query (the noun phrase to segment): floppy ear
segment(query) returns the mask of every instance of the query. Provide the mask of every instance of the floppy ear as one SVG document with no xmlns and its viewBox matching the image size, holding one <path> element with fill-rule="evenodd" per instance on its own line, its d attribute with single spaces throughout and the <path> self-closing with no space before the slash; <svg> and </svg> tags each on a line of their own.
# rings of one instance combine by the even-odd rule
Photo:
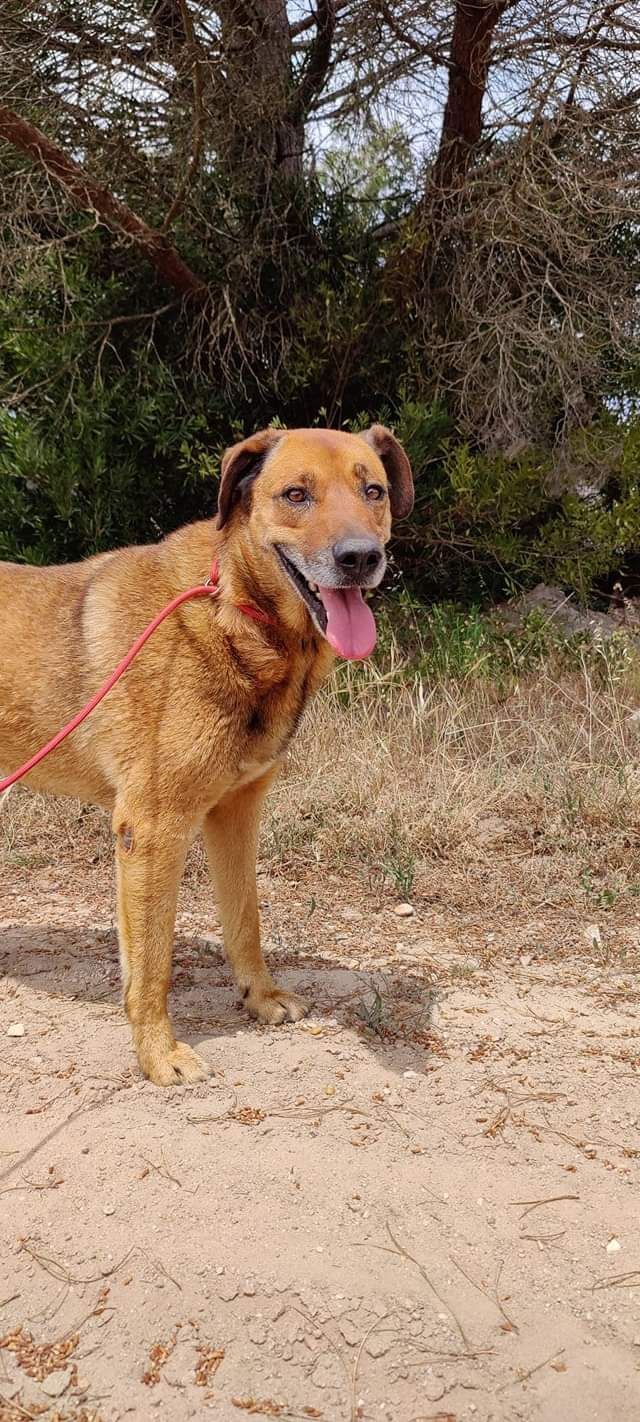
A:
<svg viewBox="0 0 640 1422">
<path fill-rule="evenodd" d="M 237 499 L 259 473 L 265 458 L 269 451 L 279 440 L 286 431 L 267 428 L 238 443 L 226 450 L 221 463 L 221 476 L 218 496 L 217 527 L 222 528 L 228 520 Z"/>
<path fill-rule="evenodd" d="M 411 511 L 414 503 L 414 489 L 412 471 L 407 454 L 395 436 L 384 426 L 374 424 L 360 436 L 377 452 L 384 468 L 390 485 L 390 504 L 392 516 L 396 518 L 406 518 Z"/>
</svg>

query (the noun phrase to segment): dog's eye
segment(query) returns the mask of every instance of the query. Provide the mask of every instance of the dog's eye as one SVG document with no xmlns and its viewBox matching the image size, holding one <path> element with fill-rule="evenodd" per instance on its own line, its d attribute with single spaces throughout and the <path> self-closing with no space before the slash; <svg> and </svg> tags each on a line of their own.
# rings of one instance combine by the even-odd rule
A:
<svg viewBox="0 0 640 1422">
<path fill-rule="evenodd" d="M 295 505 L 300 505 L 306 502 L 308 498 L 307 490 L 300 486 L 294 486 L 284 491 L 283 496 L 289 502 Z"/>
<path fill-rule="evenodd" d="M 365 495 L 369 500 L 379 501 L 384 497 L 385 493 L 383 486 L 373 483 L 367 485 L 365 489 Z"/>
</svg>

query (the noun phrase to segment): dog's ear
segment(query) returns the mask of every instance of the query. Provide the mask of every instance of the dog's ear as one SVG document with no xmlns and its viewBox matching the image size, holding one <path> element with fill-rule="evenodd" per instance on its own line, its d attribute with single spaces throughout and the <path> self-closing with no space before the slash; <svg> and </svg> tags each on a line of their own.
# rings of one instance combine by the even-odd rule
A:
<svg viewBox="0 0 640 1422">
<path fill-rule="evenodd" d="M 384 467 L 390 487 L 390 504 L 392 516 L 396 518 L 406 518 L 412 510 L 414 502 L 414 487 L 411 467 L 407 454 L 395 436 L 384 426 L 375 424 L 360 435 L 377 453 Z"/>
<path fill-rule="evenodd" d="M 226 450 L 221 463 L 221 476 L 218 496 L 217 525 L 219 529 L 225 525 L 237 500 L 248 488 L 259 472 L 266 456 L 271 449 L 280 439 L 286 431 L 267 428 L 238 443 Z"/>
</svg>

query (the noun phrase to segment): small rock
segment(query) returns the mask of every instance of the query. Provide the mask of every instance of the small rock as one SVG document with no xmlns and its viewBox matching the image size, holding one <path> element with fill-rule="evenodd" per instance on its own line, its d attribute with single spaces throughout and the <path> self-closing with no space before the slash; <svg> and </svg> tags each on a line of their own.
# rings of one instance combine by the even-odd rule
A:
<svg viewBox="0 0 640 1422">
<path fill-rule="evenodd" d="M 71 1368 L 63 1371 L 57 1370 L 48 1377 L 41 1381 L 40 1386 L 45 1395 L 52 1398 L 58 1398 L 65 1392 L 68 1387 L 71 1380 Z"/>
<path fill-rule="evenodd" d="M 398 917 L 408 917 L 413 916 L 414 912 L 415 912 L 413 906 L 407 902 L 402 902 L 395 905 L 394 912 Z"/>
<path fill-rule="evenodd" d="M 115 1206 L 111 1205 L 105 1205 L 103 1208 L 103 1212 L 106 1216 L 110 1216 L 115 1214 Z"/>
<path fill-rule="evenodd" d="M 385 1355 L 388 1351 L 391 1345 L 390 1341 L 382 1336 L 374 1334 L 366 1344 L 366 1350 L 373 1358 L 379 1358 Z"/>
<path fill-rule="evenodd" d="M 243 1293 L 245 1296 L 252 1297 L 256 1295 L 256 1290 L 255 1281 L 250 1279 L 245 1282 L 243 1289 Z"/>
<path fill-rule="evenodd" d="M 418 1073 L 413 1070 L 407 1070 L 403 1072 L 403 1078 L 409 1080 L 414 1080 L 418 1079 Z"/>
<path fill-rule="evenodd" d="M 613 1237 L 607 1242 L 606 1249 L 607 1253 L 612 1254 L 620 1251 L 621 1247 L 620 1241 L 617 1238 Z"/>
<path fill-rule="evenodd" d="M 23 1023 L 11 1023 L 7 1029 L 7 1036 L 14 1038 L 19 1038 L 25 1036 L 25 1028 Z"/>
</svg>

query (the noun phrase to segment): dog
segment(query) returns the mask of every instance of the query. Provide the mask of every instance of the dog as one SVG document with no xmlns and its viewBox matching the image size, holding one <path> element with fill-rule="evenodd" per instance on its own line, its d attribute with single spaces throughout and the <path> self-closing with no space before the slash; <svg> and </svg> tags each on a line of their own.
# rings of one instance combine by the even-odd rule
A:
<svg viewBox="0 0 640 1422">
<path fill-rule="evenodd" d="M 175 1039 L 167 1009 L 178 889 L 188 848 L 198 833 L 203 835 L 218 902 L 227 955 L 248 1013 L 265 1024 L 299 1020 L 307 1009 L 302 998 L 275 985 L 261 953 L 255 867 L 259 821 L 266 793 L 277 775 L 306 705 L 331 668 L 335 656 L 366 658 L 375 644 L 375 622 L 361 590 L 376 587 L 384 576 L 392 518 L 405 518 L 413 506 L 413 480 L 408 456 L 390 431 L 375 424 L 359 436 L 326 429 L 264 429 L 230 448 L 222 459 L 217 518 L 182 527 L 159 543 L 100 554 L 81 563 L 41 568 L 1 562 L 0 764 L 7 772 L 21 764 L 79 710 L 151 618 L 179 592 L 207 579 L 214 557 L 219 567 L 219 596 L 185 603 L 158 629 L 119 683 L 74 734 L 30 774 L 28 783 L 35 789 L 72 795 L 110 809 L 116 845 L 117 915 L 124 1002 L 141 1071 L 158 1087 L 200 1082 L 210 1073 L 206 1061 L 188 1045 Z"/>
</svg>

